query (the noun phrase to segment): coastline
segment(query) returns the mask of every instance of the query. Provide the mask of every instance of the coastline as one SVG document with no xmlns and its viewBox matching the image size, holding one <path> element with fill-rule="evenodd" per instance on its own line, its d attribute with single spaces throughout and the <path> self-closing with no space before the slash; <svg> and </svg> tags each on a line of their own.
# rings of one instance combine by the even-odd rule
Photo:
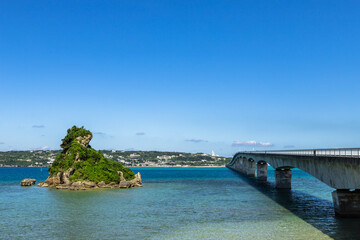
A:
<svg viewBox="0 0 360 240">
<path fill-rule="evenodd" d="M 215 167 L 213 168 L 219 167 L 217 168 L 223 167 L 227 167 L 224 165 L 222 166 L 129 166 L 129 168 L 135 168 L 133 167 L 142 168 L 189 168 L 193 167 L 200 168 L 206 168 Z"/>
<path fill-rule="evenodd" d="M 127 166 L 125 167 L 134 168 L 188 168 L 192 167 L 199 168 L 214 168 L 227 167 L 224 165 L 222 166 Z M 48 168 L 51 166 L 0 166 L 0 168 L 18 168 L 22 167 L 31 168 Z"/>
</svg>

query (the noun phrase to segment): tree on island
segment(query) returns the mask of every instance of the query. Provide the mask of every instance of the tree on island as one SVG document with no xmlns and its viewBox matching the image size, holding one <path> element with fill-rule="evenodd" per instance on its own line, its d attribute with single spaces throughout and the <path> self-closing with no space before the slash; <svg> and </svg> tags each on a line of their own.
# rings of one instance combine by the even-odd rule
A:
<svg viewBox="0 0 360 240">
<path fill-rule="evenodd" d="M 103 154 L 99 151 L 94 150 L 89 144 L 93 136 L 91 132 L 83 127 L 79 128 L 75 126 L 67 130 L 67 134 L 60 145 L 63 150 L 58 155 L 49 169 L 50 176 L 44 183 L 40 183 L 39 186 L 46 187 L 51 187 L 71 189 L 76 190 L 90 187 L 125 187 L 142 186 L 140 173 L 135 175 L 132 170 L 121 165 L 120 163 L 110 159 L 105 158 Z"/>
</svg>

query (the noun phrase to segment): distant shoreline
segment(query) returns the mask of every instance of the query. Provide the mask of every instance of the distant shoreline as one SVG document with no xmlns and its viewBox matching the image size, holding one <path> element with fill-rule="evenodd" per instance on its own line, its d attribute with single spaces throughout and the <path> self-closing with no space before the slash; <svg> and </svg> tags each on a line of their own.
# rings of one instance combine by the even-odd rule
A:
<svg viewBox="0 0 360 240">
<path fill-rule="evenodd" d="M 226 167 L 225 165 L 223 166 L 127 166 L 130 168 L 134 167 L 145 168 L 173 168 L 180 167 L 185 168 L 194 167 L 198 168 L 209 167 Z"/>
<path fill-rule="evenodd" d="M 215 168 L 226 167 L 225 165 L 223 166 L 126 166 L 130 168 L 136 168 L 134 167 L 141 168 L 192 168 L 190 167 L 197 168 Z M 49 168 L 49 166 L 15 166 L 0 166 L 0 168 L 18 168 L 22 167 L 29 168 Z"/>
</svg>

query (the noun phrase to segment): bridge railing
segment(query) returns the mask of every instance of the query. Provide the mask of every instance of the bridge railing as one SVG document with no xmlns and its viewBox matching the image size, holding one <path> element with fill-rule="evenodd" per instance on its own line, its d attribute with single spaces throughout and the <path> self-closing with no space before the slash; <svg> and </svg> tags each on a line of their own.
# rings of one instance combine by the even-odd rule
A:
<svg viewBox="0 0 360 240">
<path fill-rule="evenodd" d="M 245 153 L 266 154 L 287 155 L 291 155 L 312 156 L 319 156 L 340 157 L 360 158 L 360 148 L 339 148 L 335 149 L 314 149 L 292 150 L 286 150 L 264 151 L 248 151 L 243 153 Z"/>
</svg>

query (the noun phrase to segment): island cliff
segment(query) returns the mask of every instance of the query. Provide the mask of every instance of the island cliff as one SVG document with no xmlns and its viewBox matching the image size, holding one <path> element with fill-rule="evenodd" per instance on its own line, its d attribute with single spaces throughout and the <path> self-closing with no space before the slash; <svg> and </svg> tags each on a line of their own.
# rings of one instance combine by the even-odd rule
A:
<svg viewBox="0 0 360 240">
<path fill-rule="evenodd" d="M 132 170 L 123 166 L 118 162 L 105 158 L 103 154 L 99 151 L 94 150 L 89 144 L 93 136 L 91 132 L 83 127 L 79 128 L 75 126 L 67 130 L 67 134 L 62 141 L 61 148 L 63 149 L 57 157 L 49 169 L 50 174 L 45 182 L 40 182 L 37 186 L 44 187 L 54 187 L 58 189 L 83 190 L 93 188 L 126 188 L 143 186 L 140 173 L 135 174 Z"/>
</svg>

